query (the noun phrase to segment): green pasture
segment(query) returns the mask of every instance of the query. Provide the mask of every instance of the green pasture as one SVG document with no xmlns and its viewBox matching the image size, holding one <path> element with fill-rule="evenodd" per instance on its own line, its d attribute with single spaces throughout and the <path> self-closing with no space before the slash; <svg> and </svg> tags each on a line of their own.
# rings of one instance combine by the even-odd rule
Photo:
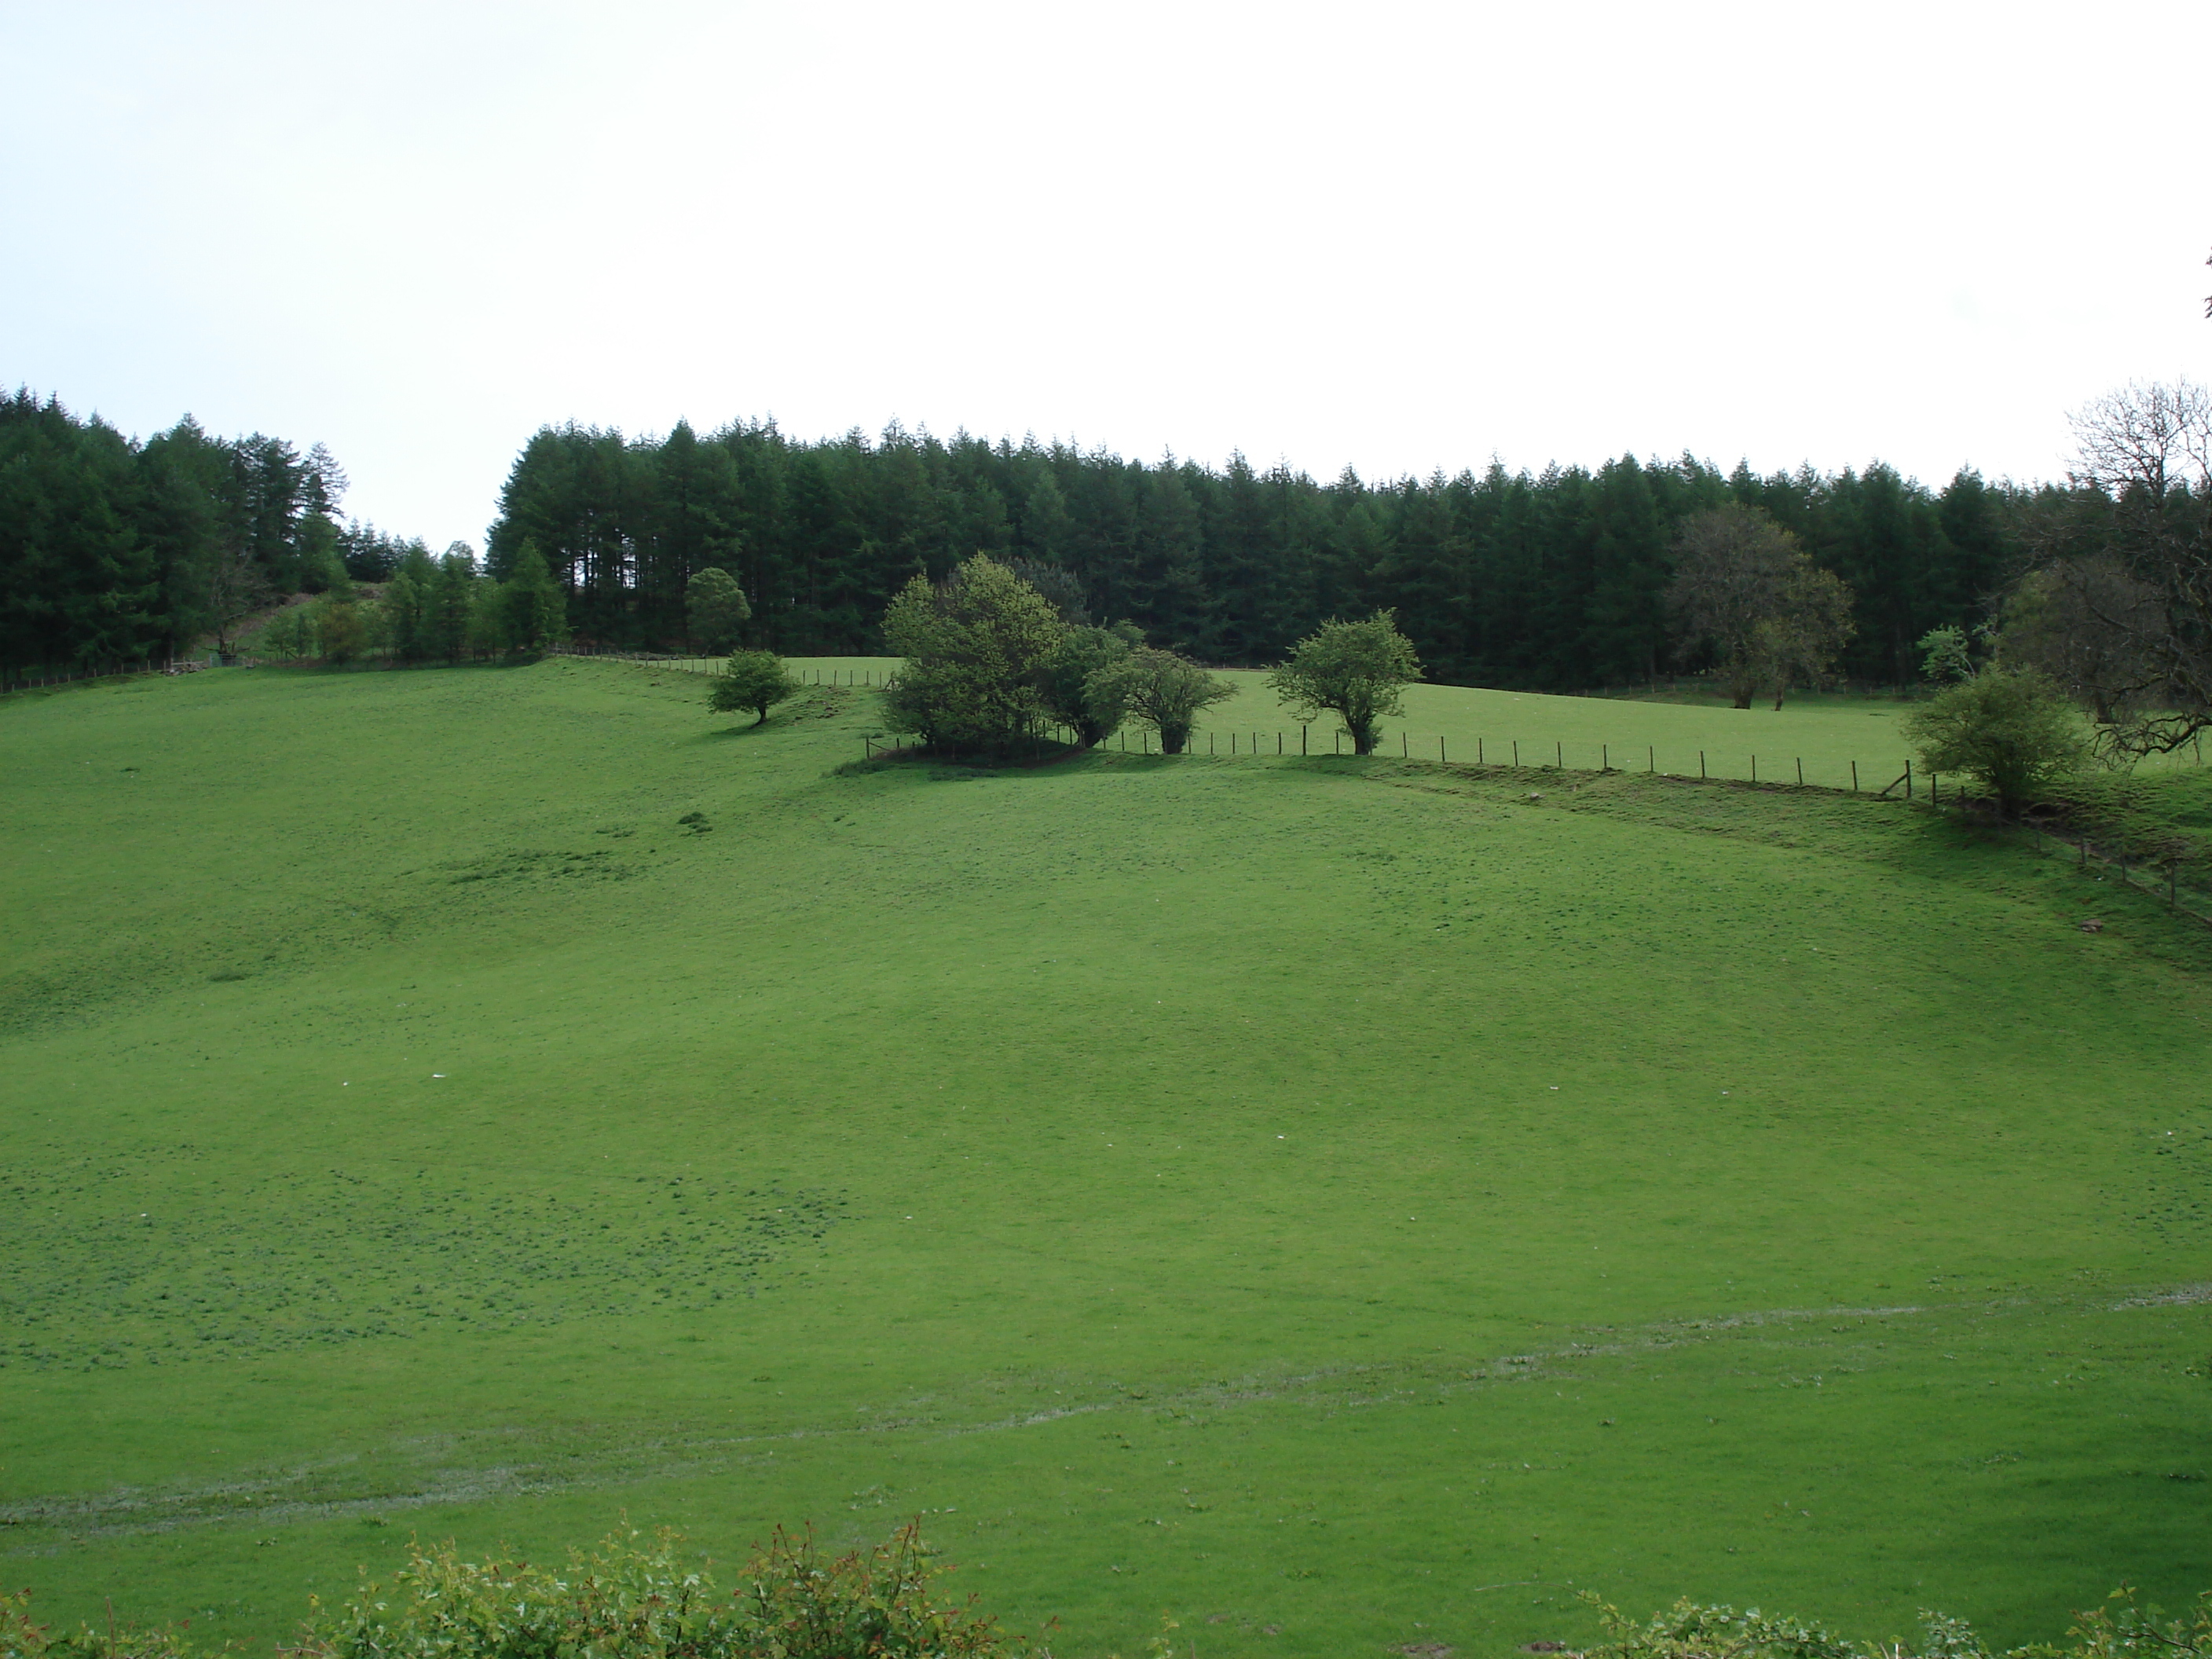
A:
<svg viewBox="0 0 2212 1659">
<path fill-rule="evenodd" d="M 264 1644 L 419 1534 L 545 1554 L 618 1524 L 671 1524 L 723 1560 L 779 1521 L 860 1541 L 916 1513 L 984 1602 L 1066 1656 L 1136 1651 L 1167 1612 L 1215 1659 L 1583 1640 L 1584 1585 L 1640 1613 L 1681 1595 L 1792 1610 L 1878 1638 L 1941 1606 L 2006 1642 L 2045 1638 L 2123 1579 L 2170 1605 L 2212 1585 L 2212 1217 L 2206 936 L 2135 893 L 1901 802 L 1624 774 L 1474 773 L 1414 761 L 1097 755 L 1000 772 L 931 762 L 854 763 L 878 719 L 866 690 L 811 690 L 757 731 L 704 710 L 698 678 L 675 667 L 560 659 L 530 667 L 379 672 L 241 669 L 0 702 L 0 1576 L 61 1618 L 192 1619 L 196 1635 Z M 1769 730 L 1844 759 L 1869 712 L 1843 702 L 1781 713 L 1420 690 L 1407 723 L 1544 739 Z"/>
</svg>

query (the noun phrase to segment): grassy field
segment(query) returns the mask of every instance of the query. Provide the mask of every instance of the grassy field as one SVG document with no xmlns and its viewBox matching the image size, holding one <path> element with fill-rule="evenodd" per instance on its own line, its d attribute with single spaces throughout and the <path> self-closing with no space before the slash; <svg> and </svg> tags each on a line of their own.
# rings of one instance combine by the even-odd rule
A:
<svg viewBox="0 0 2212 1659">
<path fill-rule="evenodd" d="M 1158 760 L 1111 753 L 1001 775 L 935 763 L 852 764 L 878 720 L 866 691 L 815 690 L 757 732 L 705 712 L 696 678 L 669 668 L 561 659 L 527 668 L 376 672 L 247 670 L 13 698 L 0 705 L 1 1099 L 0 1572 L 58 1616 L 192 1617 L 196 1633 L 264 1643 L 419 1534 L 545 1552 L 630 1520 L 675 1524 L 720 1559 L 782 1520 L 857 1541 L 917 1512 L 985 1601 L 1066 1656 L 1133 1651 L 1168 1610 L 1215 1656 L 1371 1653 L 1435 1642 L 1470 1655 L 1588 1635 L 1578 1586 L 1642 1612 L 1679 1594 L 1787 1607 L 1877 1637 L 1940 1605 L 2009 1640 L 2046 1637 L 2124 1577 L 2170 1604 L 2212 1584 L 2207 941 L 2130 893 L 1898 803 L 1638 775 L 1475 775 L 1395 760 Z M 1540 715 L 1749 722 L 1848 733 L 1849 705 L 1771 714 L 1528 698 Z M 1426 690 L 1415 713 L 1480 731 L 1504 695 Z"/>
</svg>

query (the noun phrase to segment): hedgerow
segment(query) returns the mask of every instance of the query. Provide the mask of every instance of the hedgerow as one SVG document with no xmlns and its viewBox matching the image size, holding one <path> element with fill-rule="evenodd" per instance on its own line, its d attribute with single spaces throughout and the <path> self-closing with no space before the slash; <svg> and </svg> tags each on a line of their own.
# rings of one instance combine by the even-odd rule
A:
<svg viewBox="0 0 2212 1659">
<path fill-rule="evenodd" d="M 369 1579 L 337 1610 L 314 1605 L 299 1643 L 284 1659 L 998 1659 L 1019 1649 L 968 1601 L 945 1600 L 932 1587 L 945 1570 L 911 1522 L 875 1547 L 825 1556 L 809 1534 L 796 1538 L 779 1528 L 725 1587 L 707 1567 L 680 1561 L 672 1532 L 616 1534 L 556 1570 L 503 1553 L 469 1561 L 450 1542 L 428 1548 L 411 1543 L 405 1564 L 387 1583 Z M 191 1659 L 185 1630 L 95 1629 L 59 1634 L 32 1620 L 27 1593 L 0 1599 L 0 1659 Z"/>
<path fill-rule="evenodd" d="M 966 1601 L 944 1599 L 931 1588 L 945 1570 L 911 1522 L 874 1547 L 824 1557 L 810 1533 L 795 1538 L 779 1528 L 725 1589 L 707 1567 L 682 1562 L 672 1531 L 617 1533 L 553 1570 L 503 1553 L 466 1561 L 450 1541 L 427 1549 L 416 1543 L 388 1584 L 367 1578 L 341 1608 L 327 1612 L 313 1601 L 301 1640 L 280 1659 L 1012 1659 L 1027 1647 Z M 1641 1623 L 1586 1591 L 1607 1639 L 1571 1659 L 2212 1659 L 2212 1591 L 2172 1619 L 2124 1586 L 2100 1606 L 2078 1613 L 2064 1642 L 1993 1650 L 1965 1620 L 1923 1611 L 1917 1642 L 1858 1643 L 1790 1615 L 1684 1601 Z M 83 1626 L 63 1634 L 33 1620 L 27 1590 L 0 1595 L 0 1659 L 201 1659 L 184 1627 Z M 1175 1620 L 1148 1644 L 1152 1659 L 1176 1659 Z"/>
</svg>

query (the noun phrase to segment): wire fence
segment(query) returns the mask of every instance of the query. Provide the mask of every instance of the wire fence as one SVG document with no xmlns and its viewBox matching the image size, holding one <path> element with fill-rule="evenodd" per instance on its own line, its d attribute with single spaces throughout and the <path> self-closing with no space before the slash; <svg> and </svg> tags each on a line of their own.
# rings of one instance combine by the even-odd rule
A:
<svg viewBox="0 0 2212 1659">
<path fill-rule="evenodd" d="M 1745 751 L 1732 755 L 1685 748 L 1680 760 L 1669 750 L 1670 768 L 1658 767 L 1659 746 L 1547 739 L 1418 738 L 1408 729 L 1388 733 L 1370 753 L 1386 757 L 1393 746 L 1401 758 L 1477 769 L 1606 775 L 1632 772 L 1778 788 L 1792 787 L 1936 802 L 1942 799 L 1942 777 L 1915 769 L 1910 760 L 1893 761 L 1898 771 L 1852 761 L 1836 765 L 1832 781 L 1808 776 L 1802 757 L 1778 760 Z M 1343 727 L 1330 729 L 1325 743 L 1312 723 L 1292 729 L 1194 730 L 1177 755 L 1217 758 L 1343 757 L 1358 755 Z M 1116 752 L 1168 756 L 1152 728 L 1123 726 L 1098 745 Z M 1054 759 L 1080 751 L 1082 745 L 1073 729 L 1054 723 L 1035 733 L 1030 744 L 1031 758 L 1043 757 L 1047 741 L 1060 748 Z M 890 752 L 890 746 L 872 737 L 864 739 L 869 754 Z"/>
<path fill-rule="evenodd" d="M 193 657 L 183 659 L 143 659 L 106 665 L 0 668 L 0 694 L 154 674 L 179 674 L 196 672 L 206 665 L 203 659 Z"/>
</svg>

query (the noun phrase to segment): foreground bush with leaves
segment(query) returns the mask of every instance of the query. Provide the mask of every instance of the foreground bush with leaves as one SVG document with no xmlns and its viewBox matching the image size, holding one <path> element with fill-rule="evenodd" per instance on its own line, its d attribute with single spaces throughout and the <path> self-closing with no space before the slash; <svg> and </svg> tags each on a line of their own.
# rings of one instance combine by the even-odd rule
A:
<svg viewBox="0 0 2212 1659">
<path fill-rule="evenodd" d="M 1783 1615 L 1682 1601 L 1641 1624 L 1586 1591 L 1582 1598 L 1597 1611 L 1607 1638 L 1583 1659 L 2212 1659 L 2212 1591 L 2200 1597 L 2185 1617 L 2165 1620 L 2157 1607 L 2139 1605 L 2134 1590 L 2123 1587 L 2103 1606 L 2077 1613 L 2066 1644 L 2040 1644 L 1999 1651 L 1990 1649 L 1966 1621 L 1923 1610 L 1917 1643 L 1857 1644 L 1838 1637 L 1822 1627 Z"/>
<path fill-rule="evenodd" d="M 388 1584 L 369 1581 L 338 1611 L 315 1610 L 291 1659 L 999 1659 L 1018 1649 L 968 1602 L 935 1597 L 931 1586 L 943 1571 L 912 1523 L 880 1546 L 832 1557 L 818 1552 L 811 1535 L 794 1539 L 779 1529 L 725 1588 L 704 1569 L 678 1561 L 673 1533 L 616 1534 L 557 1571 L 505 1556 L 465 1561 L 450 1543 L 427 1550 L 416 1545 Z M 189 1659 L 185 1632 L 82 1629 L 75 1634 L 56 1633 L 32 1621 L 26 1596 L 0 1597 L 0 1659 Z"/>
</svg>

